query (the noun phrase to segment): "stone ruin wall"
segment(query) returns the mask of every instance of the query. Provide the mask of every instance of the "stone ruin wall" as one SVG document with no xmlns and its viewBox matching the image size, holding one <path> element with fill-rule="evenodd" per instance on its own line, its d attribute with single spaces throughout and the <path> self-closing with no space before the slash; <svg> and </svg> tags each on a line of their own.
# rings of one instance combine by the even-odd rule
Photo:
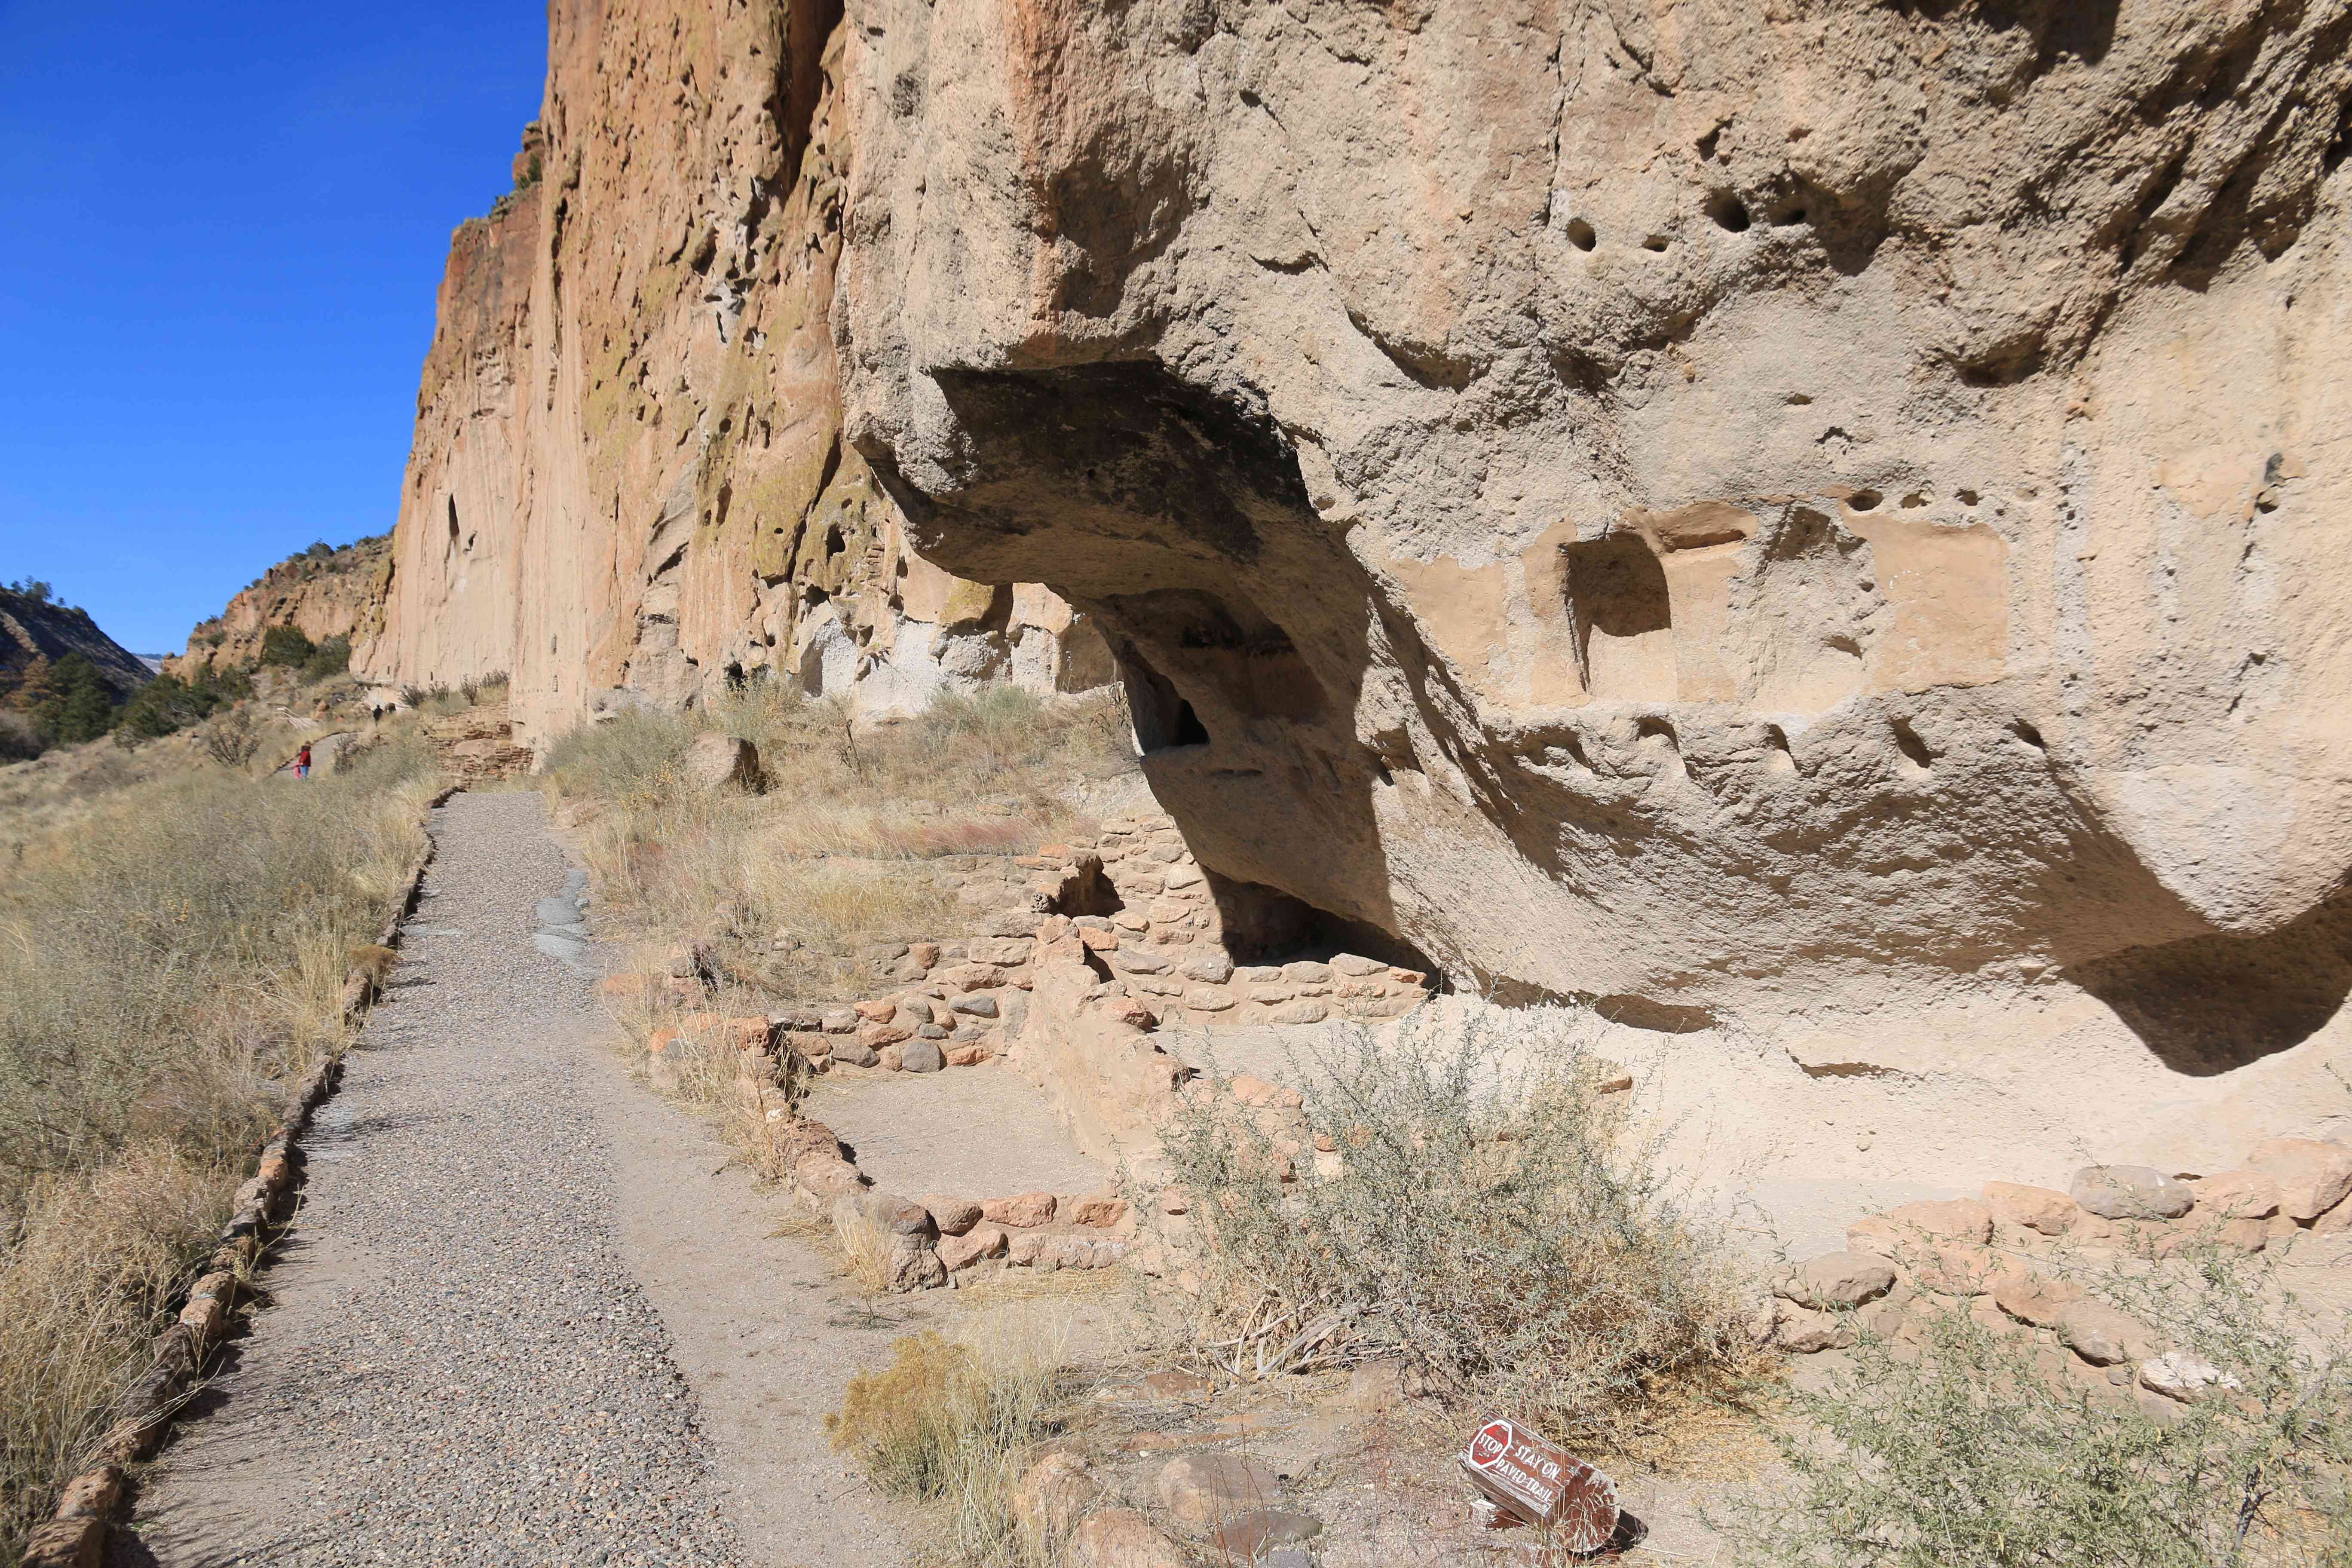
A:
<svg viewBox="0 0 2352 1568">
<path fill-rule="evenodd" d="M 1127 7 L 865 0 L 848 16 L 757 3 L 713 14 L 657 3 L 555 8 L 540 184 L 453 250 L 373 671 L 414 679 L 512 668 L 519 723 L 540 742 L 603 704 L 684 701 L 761 669 L 892 712 L 942 681 L 1003 675 L 1066 688 L 1118 661 L 1155 793 L 1205 868 L 1478 991 L 1588 1002 L 1654 1055 L 1711 1073 L 1770 1129 L 1866 1123 L 1904 1175 L 1972 1141 L 1968 1168 L 2041 1169 L 2070 1150 L 2205 1169 L 2254 1134 L 2343 1128 L 2341 1004 L 2352 987 L 2352 732 L 2334 719 L 2352 681 L 2340 446 L 2350 7 L 2271 0 L 1728 5 L 1145 1 Z"/>
</svg>

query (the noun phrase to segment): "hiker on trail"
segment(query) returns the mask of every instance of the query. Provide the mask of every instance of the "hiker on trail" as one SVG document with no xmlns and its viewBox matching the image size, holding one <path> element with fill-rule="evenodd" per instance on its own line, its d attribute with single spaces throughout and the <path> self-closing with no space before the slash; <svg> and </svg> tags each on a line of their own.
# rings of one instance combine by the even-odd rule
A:
<svg viewBox="0 0 2352 1568">
<path fill-rule="evenodd" d="M 295 769 L 298 778 L 308 779 L 311 764 L 311 748 L 306 742 L 295 759 Z"/>
<path fill-rule="evenodd" d="M 374 724 L 380 726 L 383 710 L 381 704 L 376 704 L 372 709 L 372 718 Z"/>
</svg>

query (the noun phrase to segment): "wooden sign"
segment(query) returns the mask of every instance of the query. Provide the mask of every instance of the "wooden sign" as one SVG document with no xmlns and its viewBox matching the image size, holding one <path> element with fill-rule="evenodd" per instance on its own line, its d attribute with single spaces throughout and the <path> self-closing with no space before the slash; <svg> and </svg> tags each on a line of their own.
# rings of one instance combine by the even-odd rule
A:
<svg viewBox="0 0 2352 1568">
<path fill-rule="evenodd" d="M 1554 1543 L 1582 1553 L 1597 1551 L 1611 1540 L 1620 1518 L 1614 1480 L 1523 1426 L 1498 1416 L 1483 1424 L 1473 1435 L 1458 1459 L 1469 1479 L 1502 1509 L 1549 1532 Z"/>
</svg>

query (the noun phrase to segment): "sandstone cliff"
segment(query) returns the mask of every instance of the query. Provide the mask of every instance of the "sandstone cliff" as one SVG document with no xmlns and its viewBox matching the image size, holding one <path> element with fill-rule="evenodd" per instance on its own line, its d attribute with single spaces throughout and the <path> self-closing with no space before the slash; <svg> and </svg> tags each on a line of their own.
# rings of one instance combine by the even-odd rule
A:
<svg viewBox="0 0 2352 1568">
<path fill-rule="evenodd" d="M 251 668 L 259 660 L 265 634 L 272 626 L 292 626 L 314 642 L 347 636 L 356 644 L 373 637 L 382 624 L 390 573 L 391 540 L 380 534 L 331 549 L 320 544 L 279 563 L 231 599 L 222 615 L 200 624 L 192 633 L 184 654 L 164 660 L 167 671 L 189 679 L 212 670 Z"/>
<path fill-rule="evenodd" d="M 1465 985 L 1583 998 L 1632 1026 L 1706 1034 L 1735 1062 L 1760 1037 L 1803 1070 L 1765 1115 L 1931 1100 L 1953 1134 L 2128 1137 L 2168 1154 L 2325 1110 L 2352 971 L 2352 732 L 2333 717 L 2352 684 L 2342 446 L 2349 5 L 2282 0 L 1780 5 L 1153 0 L 1132 5 L 861 0 L 844 26 L 819 5 L 557 5 L 538 186 L 457 239 L 421 403 L 384 626 L 365 668 L 411 680 L 512 668 L 519 722 L 538 740 L 604 701 L 676 701 L 760 671 L 887 704 L 1007 669 L 1063 685 L 1075 632 L 1100 627 L 1132 698 L 1150 781 L 1237 919 L 1381 932 Z"/>
<path fill-rule="evenodd" d="M 1107 648 L 1044 590 L 957 580 L 906 549 L 897 508 L 843 440 L 830 321 L 848 142 L 836 100 L 842 36 L 834 12 L 756 0 L 716 16 L 701 5 L 556 5 L 546 107 L 516 161 L 521 191 L 456 236 L 423 381 L 382 635 L 359 651 L 364 674 L 425 683 L 510 670 L 518 732 L 539 744 L 596 710 L 638 702 L 683 707 L 728 684 L 778 678 L 813 694 L 848 694 L 868 718 L 918 710 L 940 687 L 1013 678 L 1044 690 L 1091 688 L 1111 678 Z"/>
</svg>

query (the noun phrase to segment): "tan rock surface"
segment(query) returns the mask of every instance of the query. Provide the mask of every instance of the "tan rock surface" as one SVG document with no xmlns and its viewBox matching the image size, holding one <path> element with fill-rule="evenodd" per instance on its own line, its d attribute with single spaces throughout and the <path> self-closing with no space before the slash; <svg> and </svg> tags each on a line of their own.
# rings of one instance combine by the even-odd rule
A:
<svg viewBox="0 0 2352 1568">
<path fill-rule="evenodd" d="M 849 440 L 908 511 L 914 545 L 959 574 L 1042 580 L 1102 625 L 1123 659 L 1155 789 L 1223 889 L 1265 889 L 1411 942 L 1456 979 L 1587 997 L 1630 1024 L 1760 1026 L 1816 1076 L 1965 1075 L 1966 1134 L 2055 1149 L 2070 1129 L 2119 1161 L 2191 1142 L 2200 1166 L 2284 1104 L 2319 1110 L 2352 971 L 2336 944 L 2352 847 L 2352 731 L 2313 721 L 2352 688 L 2352 648 L 2333 633 L 2349 571 L 2333 531 L 2352 481 L 2327 445 L 2342 421 L 2344 15 L 2278 4 L 2011 8 L 1541 6 L 1008 8 L 965 0 L 876 0 L 842 65 L 852 144 L 837 324 Z"/>
</svg>

